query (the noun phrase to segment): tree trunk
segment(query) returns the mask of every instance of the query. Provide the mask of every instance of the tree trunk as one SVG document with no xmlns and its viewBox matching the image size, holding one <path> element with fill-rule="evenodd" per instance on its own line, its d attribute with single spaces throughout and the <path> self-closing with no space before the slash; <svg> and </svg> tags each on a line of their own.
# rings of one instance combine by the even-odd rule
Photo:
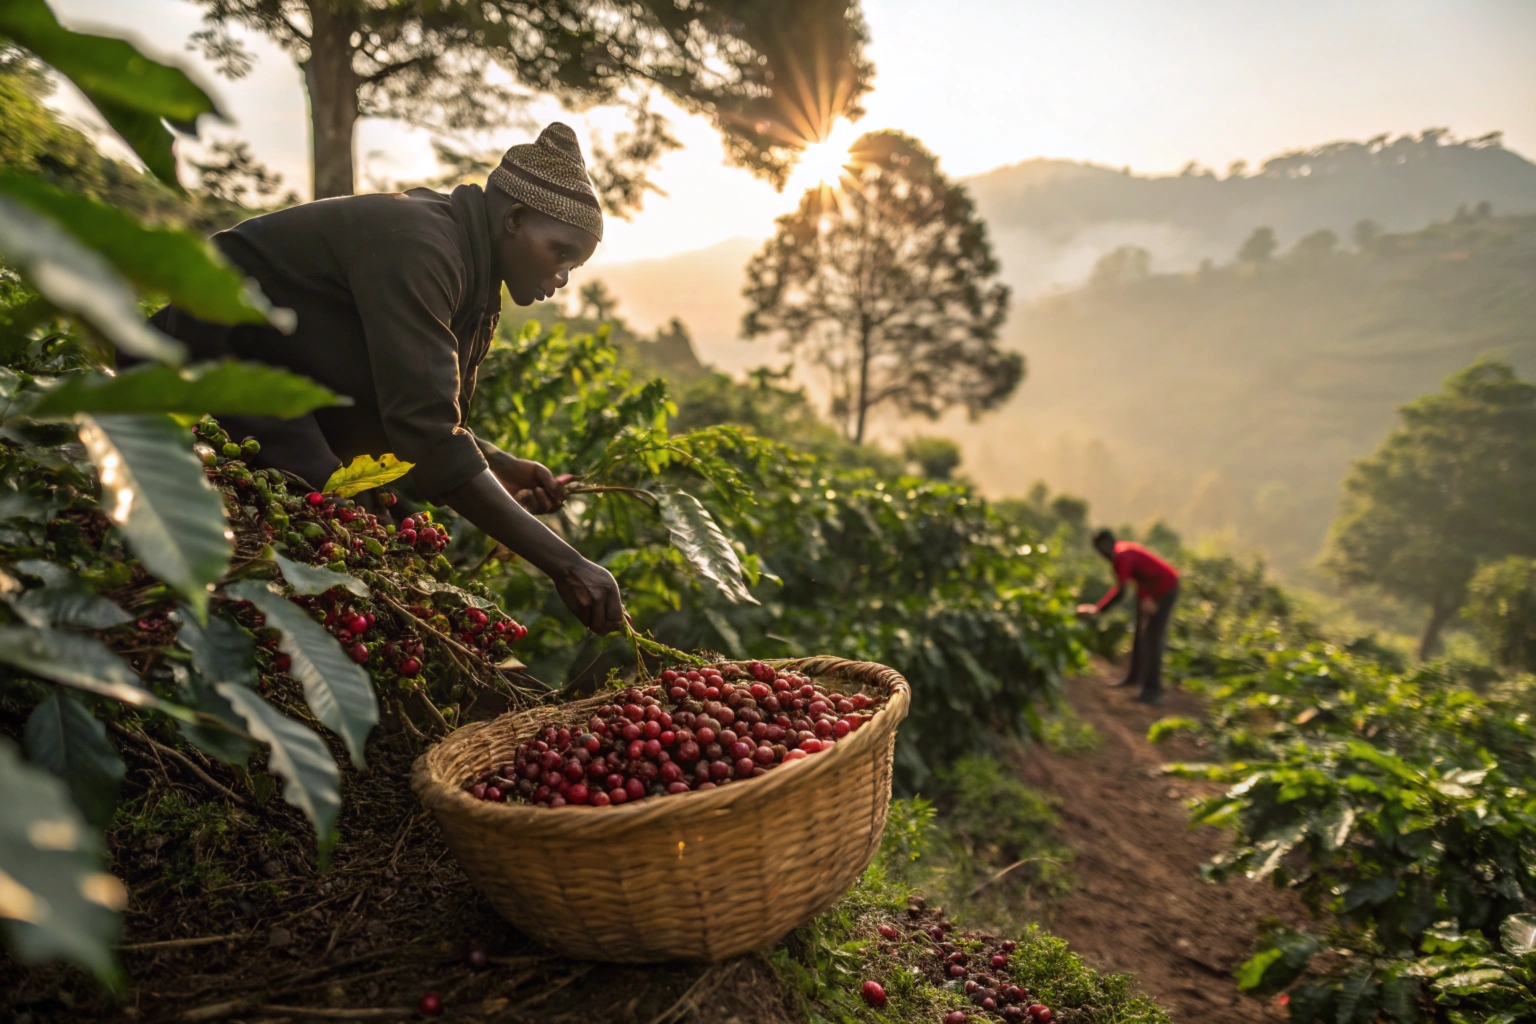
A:
<svg viewBox="0 0 1536 1024">
<path fill-rule="evenodd" d="M 1428 660 L 1438 651 L 1441 632 L 1457 610 L 1453 603 L 1437 596 L 1432 603 L 1431 611 L 1419 644 L 1418 653 L 1419 660 Z"/>
<path fill-rule="evenodd" d="M 862 445 L 865 433 L 868 396 L 868 378 L 870 358 L 870 347 L 869 329 L 867 325 L 861 327 L 860 348 L 860 365 L 857 397 L 856 424 L 854 442 Z"/>
<path fill-rule="evenodd" d="M 311 4 L 312 27 L 309 59 L 302 63 L 311 117 L 313 194 L 315 199 L 352 195 L 355 189 L 354 152 L 354 127 L 358 117 L 360 77 L 353 69 L 353 34 L 359 30 L 360 17 L 356 8 L 345 0 L 314 0 Z"/>
</svg>

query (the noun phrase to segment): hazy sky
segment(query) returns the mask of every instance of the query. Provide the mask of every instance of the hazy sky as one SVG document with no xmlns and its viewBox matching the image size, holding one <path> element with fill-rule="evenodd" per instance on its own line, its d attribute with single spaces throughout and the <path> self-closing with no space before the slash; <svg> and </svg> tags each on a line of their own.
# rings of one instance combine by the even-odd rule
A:
<svg viewBox="0 0 1536 1024">
<path fill-rule="evenodd" d="M 1190 159 L 1220 170 L 1237 158 L 1255 162 L 1283 150 L 1333 140 L 1443 126 L 1464 137 L 1504 129 L 1509 147 L 1536 156 L 1536 0 L 1292 0 L 1288 3 L 1218 0 L 1076 0 L 1072 4 L 995 0 L 864 0 L 878 73 L 860 130 L 897 126 L 921 138 L 956 176 L 1040 156 L 1063 157 L 1156 172 L 1175 171 Z M 667 157 L 656 178 L 669 196 L 651 196 L 633 223 L 611 223 L 595 265 L 699 248 L 736 235 L 762 236 L 795 199 L 723 163 L 721 147 L 706 122 L 688 118 L 677 125 L 687 149 Z M 306 112 L 298 70 L 271 44 L 253 46 L 261 55 L 254 73 L 238 85 L 203 74 L 236 123 L 216 132 L 248 139 L 256 154 L 302 193 L 308 189 Z M 199 23 L 199 8 L 185 0 L 50 0 L 65 20 L 126 29 L 160 54 L 199 64 L 181 45 Z M 427 136 L 388 123 L 364 122 L 356 144 L 365 183 L 425 177 L 434 171 Z M 524 139 L 504 133 L 483 143 L 498 147 Z"/>
</svg>

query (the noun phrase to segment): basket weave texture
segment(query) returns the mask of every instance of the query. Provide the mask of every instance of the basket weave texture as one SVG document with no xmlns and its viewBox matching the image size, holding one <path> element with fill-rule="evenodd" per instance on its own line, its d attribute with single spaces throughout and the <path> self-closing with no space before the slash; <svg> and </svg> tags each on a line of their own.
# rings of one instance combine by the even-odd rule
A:
<svg viewBox="0 0 1536 1024">
<path fill-rule="evenodd" d="M 466 726 L 425 752 L 413 766 L 412 788 L 438 821 L 450 848 L 473 883 L 508 921 L 561 954 L 584 959 L 620 962 L 713 961 L 768 947 L 827 908 L 852 886 L 878 849 L 888 810 L 896 727 L 909 711 L 910 687 L 895 670 L 877 664 L 817 657 L 768 663 L 781 670 L 800 672 L 822 683 L 888 698 L 871 719 L 828 751 L 782 765 L 754 780 L 618 806 L 552 808 L 477 801 L 463 786 L 514 760 L 519 744 L 547 725 L 583 722 L 610 694 L 556 707 L 537 708 Z"/>
</svg>

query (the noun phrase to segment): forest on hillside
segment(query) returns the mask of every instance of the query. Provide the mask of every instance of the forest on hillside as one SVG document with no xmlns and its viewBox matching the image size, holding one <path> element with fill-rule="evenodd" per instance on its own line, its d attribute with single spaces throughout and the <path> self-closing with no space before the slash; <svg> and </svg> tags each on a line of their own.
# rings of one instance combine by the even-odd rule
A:
<svg viewBox="0 0 1536 1024">
<path fill-rule="evenodd" d="M 1477 206 L 1416 232 L 1379 233 L 1366 223 L 1348 243 L 1323 230 L 1280 252 L 1260 245 L 1242 258 L 1184 273 L 1158 273 L 1152 254 L 1128 248 L 1104 257 L 1092 282 L 1078 290 L 1040 301 L 1017 312 L 1010 328 L 1030 359 L 1030 378 L 1015 401 L 981 428 L 955 427 L 958 437 L 1008 437 L 972 456 L 971 471 L 990 489 L 1005 489 L 1032 475 L 1087 497 L 1110 518 L 1145 521 L 1163 516 L 1192 534 L 1225 533 L 1231 541 L 1263 551 L 1283 568 L 1298 569 L 1317 554 L 1351 460 L 1366 455 L 1389 429 L 1394 409 L 1482 355 L 1502 357 L 1527 374 L 1536 366 L 1536 287 L 1536 216 L 1497 216 Z"/>
</svg>

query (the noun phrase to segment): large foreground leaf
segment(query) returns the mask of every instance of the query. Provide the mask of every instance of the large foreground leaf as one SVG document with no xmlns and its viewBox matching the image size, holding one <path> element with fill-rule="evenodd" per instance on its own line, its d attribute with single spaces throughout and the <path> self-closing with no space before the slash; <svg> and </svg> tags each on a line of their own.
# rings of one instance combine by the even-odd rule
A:
<svg viewBox="0 0 1536 1024">
<path fill-rule="evenodd" d="M 266 618 L 268 626 L 282 630 L 280 649 L 291 657 L 289 673 L 301 682 L 308 705 L 318 720 L 341 737 L 357 767 L 364 766 L 364 748 L 369 734 L 379 719 L 377 700 L 367 673 L 349 657 L 338 641 L 301 608 L 259 581 L 243 580 L 224 588 L 229 597 L 252 602 Z"/>
<path fill-rule="evenodd" d="M 184 369 L 152 364 L 141 365 L 114 376 L 92 372 L 68 377 L 43 393 L 25 413 L 32 418 L 63 418 L 78 413 L 220 415 L 295 417 L 320 407 L 350 404 L 350 399 L 343 398 L 305 377 L 262 364 L 229 361 Z"/>
<path fill-rule="evenodd" d="M 108 740 L 105 728 L 80 700 L 61 690 L 55 690 L 35 707 L 25 726 L 24 747 L 28 759 L 64 780 L 83 815 L 95 827 L 104 828 L 111 822 L 125 768 L 121 758 Z"/>
<path fill-rule="evenodd" d="M 201 237 L 171 228 L 146 226 L 127 213 L 86 196 L 63 191 L 18 171 L 0 171 L 0 192 L 55 221 L 70 234 L 111 263 L 120 274 L 144 290 L 165 295 L 181 309 L 205 320 L 226 324 L 270 322 L 290 332 L 295 316 L 290 310 L 276 310 L 252 284 Z"/>
<path fill-rule="evenodd" d="M 269 705 L 254 691 L 235 683 L 217 683 L 213 687 L 243 719 L 250 734 L 270 746 L 269 768 L 284 779 L 283 798 L 302 811 L 315 827 L 320 848 L 324 853 L 333 841 L 333 827 L 340 805 L 340 772 L 321 738 L 305 725 L 285 716 Z"/>
<path fill-rule="evenodd" d="M 232 683 L 253 688 L 258 681 L 254 641 L 246 631 L 219 615 L 211 614 L 205 624 L 200 624 L 190 610 L 184 607 L 178 611 L 178 641 L 192 654 L 192 672 L 181 672 L 178 682 L 191 705 L 223 724 L 223 729 L 200 724 L 182 723 L 181 730 L 188 739 L 206 752 L 228 763 L 246 765 L 254 748 L 245 732 L 243 718 L 215 688 L 218 683 Z"/>
<path fill-rule="evenodd" d="M 94 638 L 54 630 L 24 626 L 0 626 L 0 663 L 7 664 L 60 684 L 90 692 L 134 706 L 156 710 L 189 722 L 193 717 L 189 710 L 159 697 L 140 685 L 138 677 L 127 663 Z"/>
<path fill-rule="evenodd" d="M 178 189 L 172 136 L 161 123 L 161 118 L 190 127 L 202 113 L 217 113 L 212 100 L 182 70 L 150 60 L 127 41 L 71 31 L 61 26 L 44 0 L 0 0 L 0 35 L 9 36 L 73 81 L 158 178 Z"/>
<path fill-rule="evenodd" d="M 342 498 L 352 497 L 367 490 L 385 485 L 403 476 L 413 468 L 413 463 L 401 461 L 392 454 L 387 453 L 376 459 L 368 455 L 361 455 L 354 458 L 351 463 L 336 470 L 325 483 L 321 491 Z"/>
<path fill-rule="evenodd" d="M 27 624 L 39 627 L 60 626 L 87 629 L 107 629 L 129 622 L 132 617 L 110 600 L 95 593 L 73 573 L 50 561 L 39 559 L 26 559 L 16 563 L 15 569 L 26 575 L 42 579 L 45 585 L 25 590 L 10 600 L 13 611 Z"/>
<path fill-rule="evenodd" d="M 743 577 L 742 566 L 731 543 L 707 509 L 692 495 L 682 491 L 665 491 L 657 495 L 662 518 L 670 533 L 674 545 L 697 572 L 714 582 L 721 594 L 733 602 L 759 603 L 752 595 Z"/>
<path fill-rule="evenodd" d="M 120 928 L 117 915 L 127 901 L 121 882 L 104 871 L 100 838 L 88 828 L 71 803 L 65 785 L 47 771 L 23 763 L 10 740 L 0 739 L 0 862 L 0 913 L 13 950 L 22 962 L 35 963 L 62 958 L 81 964 L 107 981 L 117 976 L 111 948 Z"/>
<path fill-rule="evenodd" d="M 284 578 L 299 595 L 316 595 L 341 586 L 359 598 L 368 598 L 371 592 L 365 583 L 350 574 L 291 560 L 280 554 L 275 554 L 275 560 Z"/>
<path fill-rule="evenodd" d="M 105 259 L 85 246 L 50 219 L 8 197 L 0 196 L 0 257 L 27 280 L 51 305 L 78 318 L 129 354 L 177 364 L 186 357 L 183 346 L 146 324 L 130 288 Z M 5 9 L 5 0 L 0 0 L 0 11 Z"/>
<path fill-rule="evenodd" d="M 77 418 L 81 438 L 100 473 L 104 507 L 122 530 L 131 548 L 152 574 L 181 592 L 199 616 L 205 615 L 209 590 L 226 569 L 232 548 L 222 502 L 191 450 L 190 434 L 167 416 L 81 416 Z"/>
</svg>

